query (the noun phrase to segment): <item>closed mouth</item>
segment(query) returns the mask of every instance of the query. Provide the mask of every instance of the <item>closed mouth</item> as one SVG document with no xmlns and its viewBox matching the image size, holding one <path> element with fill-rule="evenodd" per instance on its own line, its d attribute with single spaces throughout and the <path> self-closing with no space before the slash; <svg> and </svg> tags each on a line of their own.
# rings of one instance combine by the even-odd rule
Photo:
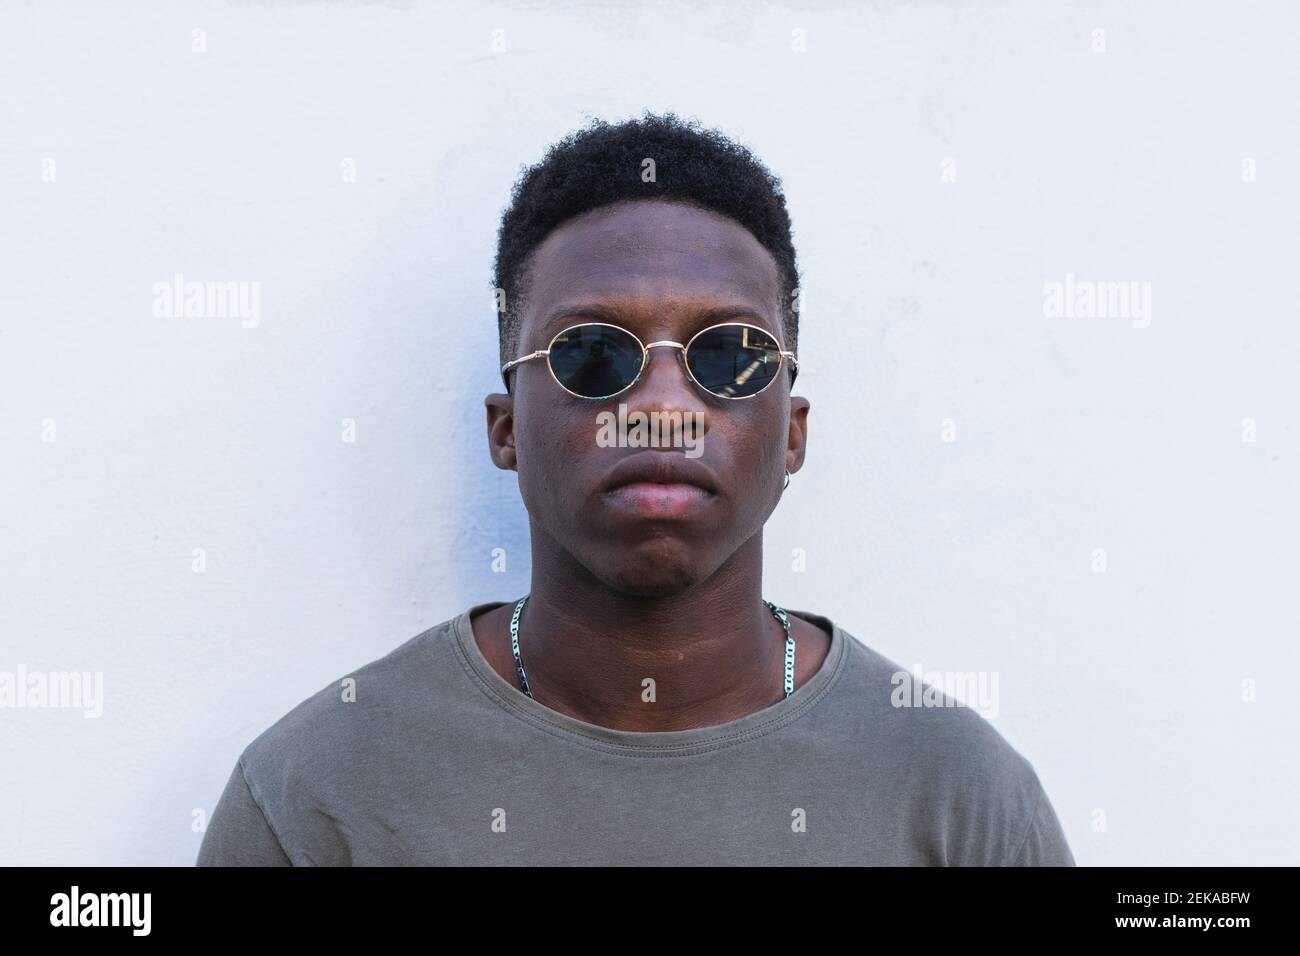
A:
<svg viewBox="0 0 1300 956">
<path fill-rule="evenodd" d="M 682 455 L 669 452 L 642 452 L 623 459 L 610 470 L 601 484 L 601 491 L 607 494 L 631 486 L 641 486 L 642 492 L 652 492 L 657 489 L 691 488 L 714 496 L 718 491 L 718 484 L 711 470 L 696 459 L 688 459 Z"/>
<path fill-rule="evenodd" d="M 664 452 L 642 452 L 623 459 L 610 470 L 601 486 L 603 500 L 616 510 L 641 519 L 678 519 L 694 513 L 717 498 L 719 486 L 711 470 L 697 460 L 687 459 L 683 455 Z"/>
</svg>

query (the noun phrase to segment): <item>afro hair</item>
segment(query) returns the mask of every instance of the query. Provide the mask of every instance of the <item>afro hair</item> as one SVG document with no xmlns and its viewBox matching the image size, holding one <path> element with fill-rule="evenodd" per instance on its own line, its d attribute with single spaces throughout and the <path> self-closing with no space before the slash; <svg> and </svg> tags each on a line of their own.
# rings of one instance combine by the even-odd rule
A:
<svg viewBox="0 0 1300 956">
<path fill-rule="evenodd" d="M 613 124 L 597 119 L 551 146 L 541 162 L 525 169 L 515 185 L 499 228 L 493 282 L 503 304 L 498 310 L 498 330 L 502 364 L 517 354 L 521 312 L 527 297 L 527 271 L 530 254 L 561 224 L 596 208 L 631 200 L 656 199 L 686 203 L 727 215 L 751 232 L 776 260 L 781 288 L 785 348 L 795 350 L 798 330 L 796 293 L 799 283 L 791 224 L 780 182 L 751 152 L 716 130 L 701 129 L 698 120 L 683 121 L 671 112 L 660 116 L 646 111 L 641 118 Z M 643 182 L 642 170 L 645 159 L 654 159 L 656 181 Z"/>
</svg>

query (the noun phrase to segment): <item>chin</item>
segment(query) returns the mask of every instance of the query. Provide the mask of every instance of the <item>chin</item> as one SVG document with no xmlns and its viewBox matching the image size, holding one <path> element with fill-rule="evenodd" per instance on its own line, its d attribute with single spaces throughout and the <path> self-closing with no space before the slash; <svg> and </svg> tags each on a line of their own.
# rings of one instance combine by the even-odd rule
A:
<svg viewBox="0 0 1300 956">
<path fill-rule="evenodd" d="M 683 545 L 680 553 L 665 555 L 661 547 L 652 555 L 643 554 L 629 555 L 624 559 L 606 560 L 589 569 L 600 580 L 610 588 L 621 593 L 639 597 L 656 598 L 668 597 L 683 592 L 709 576 L 700 566 L 697 557 L 687 553 Z"/>
</svg>

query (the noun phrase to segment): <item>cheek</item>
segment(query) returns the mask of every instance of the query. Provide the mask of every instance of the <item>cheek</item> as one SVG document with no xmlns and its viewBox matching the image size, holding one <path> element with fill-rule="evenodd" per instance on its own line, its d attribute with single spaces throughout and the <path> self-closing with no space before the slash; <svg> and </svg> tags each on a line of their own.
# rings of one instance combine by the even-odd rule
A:
<svg viewBox="0 0 1300 956">
<path fill-rule="evenodd" d="M 705 438 L 706 447 L 710 437 L 714 437 L 730 449 L 726 465 L 735 472 L 725 477 L 734 483 L 746 484 L 765 481 L 774 469 L 783 472 L 788 430 L 788 408 L 784 412 L 779 404 L 768 407 L 755 407 L 716 425 Z"/>
<path fill-rule="evenodd" d="M 567 511 L 574 507 L 581 496 L 582 482 L 587 460 L 595 447 L 595 412 L 589 413 L 553 404 L 516 414 L 515 443 L 519 485 L 526 504 L 544 504 Z"/>
</svg>

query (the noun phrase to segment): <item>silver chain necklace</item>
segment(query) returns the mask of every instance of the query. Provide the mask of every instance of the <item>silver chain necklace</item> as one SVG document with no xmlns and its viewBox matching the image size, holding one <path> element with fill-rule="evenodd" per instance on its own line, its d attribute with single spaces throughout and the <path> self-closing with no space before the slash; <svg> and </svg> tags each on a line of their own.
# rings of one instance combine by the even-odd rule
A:
<svg viewBox="0 0 1300 956">
<path fill-rule="evenodd" d="M 764 598 L 763 603 L 783 627 L 786 633 L 783 684 L 785 696 L 789 697 L 793 692 L 796 642 L 792 635 L 790 622 L 787 612 Z M 511 644 L 517 673 L 521 688 L 526 695 L 534 699 L 522 662 L 519 645 L 519 629 L 520 615 L 530 595 L 526 595 L 515 605 L 510 625 Z"/>
</svg>

